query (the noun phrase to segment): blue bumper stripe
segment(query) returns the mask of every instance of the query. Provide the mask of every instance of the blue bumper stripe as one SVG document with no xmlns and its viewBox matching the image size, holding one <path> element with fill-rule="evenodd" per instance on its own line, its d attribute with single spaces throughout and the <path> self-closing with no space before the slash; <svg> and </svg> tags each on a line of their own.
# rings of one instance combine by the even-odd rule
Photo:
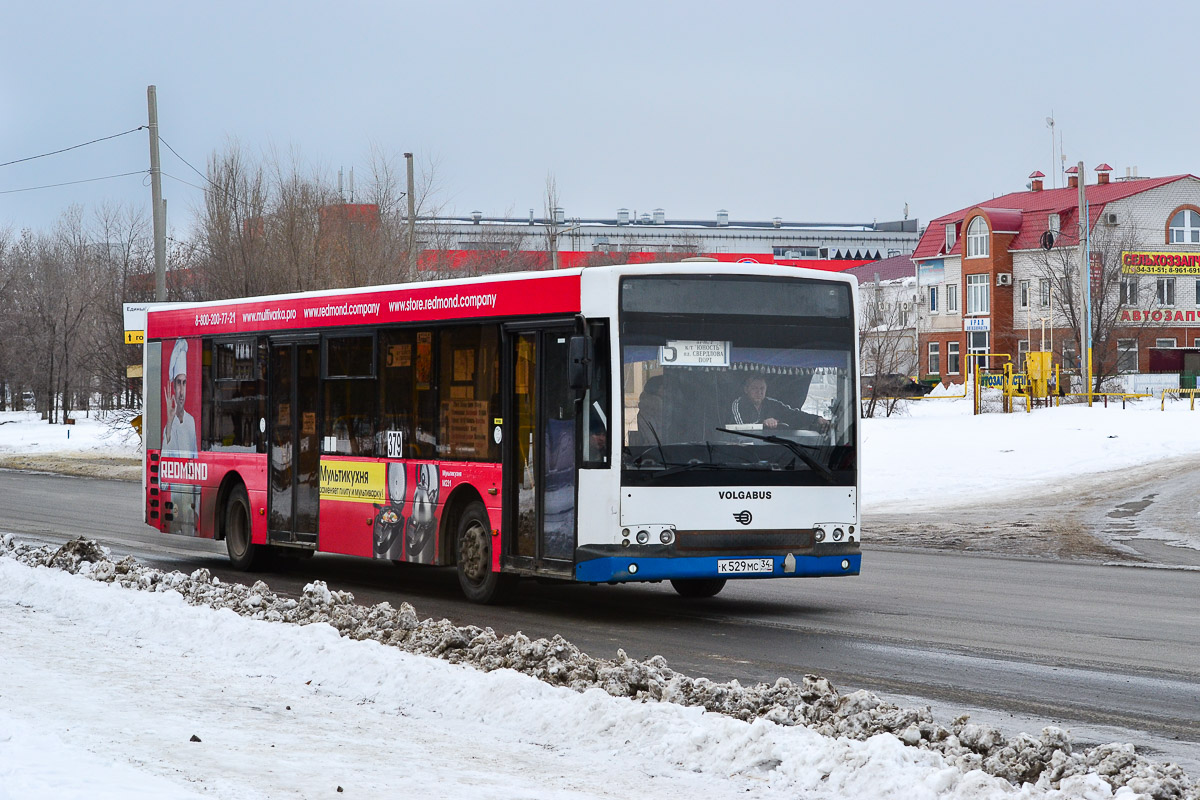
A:
<svg viewBox="0 0 1200 800">
<path fill-rule="evenodd" d="M 731 578 L 812 577 L 858 575 L 860 570 L 861 554 L 850 555 L 808 556 L 796 557 L 795 572 L 784 573 L 784 556 L 770 556 L 775 565 L 771 573 L 718 574 L 717 562 L 733 557 L 652 558 L 598 558 L 576 565 L 576 579 L 585 582 L 627 582 L 697 578 Z"/>
</svg>

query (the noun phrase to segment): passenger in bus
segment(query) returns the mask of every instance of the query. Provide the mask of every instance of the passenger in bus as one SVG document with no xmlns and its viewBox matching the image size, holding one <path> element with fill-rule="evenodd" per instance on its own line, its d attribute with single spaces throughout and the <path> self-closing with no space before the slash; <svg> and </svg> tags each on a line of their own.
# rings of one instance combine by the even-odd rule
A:
<svg viewBox="0 0 1200 800">
<path fill-rule="evenodd" d="M 638 444 L 651 445 L 661 442 L 664 432 L 664 413 L 663 380 L 662 375 L 654 375 L 647 380 L 639 397 L 637 419 Z"/>
<path fill-rule="evenodd" d="M 830 424 L 827 419 L 795 408 L 767 395 L 767 382 L 764 376 L 758 373 L 751 373 L 744 381 L 742 395 L 732 401 L 729 422 L 736 425 L 761 424 L 764 429 L 771 430 L 781 428 L 805 429 L 821 432 L 828 431 Z"/>
</svg>

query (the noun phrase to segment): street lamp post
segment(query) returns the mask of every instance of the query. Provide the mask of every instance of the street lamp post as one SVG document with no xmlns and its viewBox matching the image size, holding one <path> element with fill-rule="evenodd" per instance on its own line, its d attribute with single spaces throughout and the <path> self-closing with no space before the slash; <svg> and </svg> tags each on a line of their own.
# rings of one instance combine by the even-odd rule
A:
<svg viewBox="0 0 1200 800">
<path fill-rule="evenodd" d="M 1080 311 L 1079 316 L 1081 372 L 1083 376 L 1088 398 L 1088 407 L 1092 406 L 1092 367 L 1090 333 L 1090 222 L 1085 190 L 1085 178 L 1084 163 L 1080 160 L 1077 165 L 1078 175 L 1079 256 L 1080 262 L 1079 274 L 1080 280 Z"/>
<path fill-rule="evenodd" d="M 565 227 L 559 230 L 559 222 L 552 209 L 551 217 L 547 222 L 547 235 L 550 247 L 552 260 L 552 269 L 556 271 L 559 267 L 558 237 L 580 229 L 583 225 L 578 220 L 573 224 Z"/>
</svg>

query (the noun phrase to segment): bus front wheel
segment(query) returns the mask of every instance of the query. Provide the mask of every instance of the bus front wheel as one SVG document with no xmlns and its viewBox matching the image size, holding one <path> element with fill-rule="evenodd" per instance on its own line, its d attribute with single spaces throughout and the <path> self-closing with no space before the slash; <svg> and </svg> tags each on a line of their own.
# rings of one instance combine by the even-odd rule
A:
<svg viewBox="0 0 1200 800">
<path fill-rule="evenodd" d="M 489 519 L 485 507 L 478 501 L 471 503 L 464 511 L 459 520 L 456 538 L 456 561 L 459 583 L 467 599 L 473 602 L 485 604 L 498 604 L 510 599 L 515 588 L 516 576 L 492 571 L 492 537 Z"/>
<path fill-rule="evenodd" d="M 243 485 L 239 485 L 230 493 L 225 506 L 225 523 L 224 527 L 227 550 L 233 568 L 243 572 L 261 567 L 265 560 L 265 548 L 251 542 L 251 514 L 248 493 Z"/>
<path fill-rule="evenodd" d="M 708 598 L 717 595 L 724 587 L 727 581 L 723 579 L 710 578 L 712 579 L 676 579 L 670 581 L 672 586 L 679 595 L 686 598 Z"/>
</svg>

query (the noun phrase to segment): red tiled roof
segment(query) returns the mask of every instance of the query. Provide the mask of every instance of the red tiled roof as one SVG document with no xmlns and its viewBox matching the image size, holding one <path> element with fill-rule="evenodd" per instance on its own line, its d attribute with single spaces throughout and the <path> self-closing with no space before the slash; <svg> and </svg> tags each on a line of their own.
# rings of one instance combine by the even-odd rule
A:
<svg viewBox="0 0 1200 800">
<path fill-rule="evenodd" d="M 882 282 L 884 281 L 916 276 L 916 266 L 909 255 L 900 255 L 843 270 L 844 273 L 854 275 L 862 283 L 874 281 L 876 273 Z"/>
<path fill-rule="evenodd" d="M 978 207 L 986 215 L 990 228 L 993 232 L 1006 233 L 1015 233 L 1020 231 L 1023 219 L 1021 210 L 1010 208 Z"/>
<path fill-rule="evenodd" d="M 912 256 L 914 261 L 961 253 L 962 230 L 951 253 L 943 253 L 945 237 L 944 226 L 948 223 L 961 223 L 969 213 L 977 209 L 984 211 L 992 222 L 994 230 L 1019 230 L 1018 234 L 1008 246 L 1010 250 L 1032 249 L 1038 247 L 1041 234 L 1047 229 L 1048 215 L 1054 213 L 1059 213 L 1063 244 L 1068 244 L 1076 240 L 1078 188 L 1062 188 L 1037 191 L 1024 191 L 1009 194 L 941 216 L 930 221 Z M 1193 176 L 1185 174 L 1156 178 L 1150 178 L 1104 184 L 1086 185 L 1085 190 L 1089 211 L 1089 226 L 1095 225 L 1106 204 Z M 998 211 L 1019 213 L 1020 221 L 1016 228 L 1000 228 L 993 214 Z"/>
</svg>

